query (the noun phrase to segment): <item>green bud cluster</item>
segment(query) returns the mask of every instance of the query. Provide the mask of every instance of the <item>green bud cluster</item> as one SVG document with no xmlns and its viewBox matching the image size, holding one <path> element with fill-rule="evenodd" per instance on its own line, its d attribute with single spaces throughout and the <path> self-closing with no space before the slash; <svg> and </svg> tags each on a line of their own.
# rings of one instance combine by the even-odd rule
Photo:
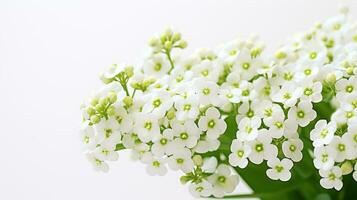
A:
<svg viewBox="0 0 357 200">
<path fill-rule="evenodd" d="M 154 83 L 155 83 L 156 80 L 152 78 L 147 78 L 149 79 L 145 79 L 141 81 L 133 82 L 131 83 L 131 87 L 137 90 L 146 91 L 148 87 Z"/>
<path fill-rule="evenodd" d="M 183 49 L 187 47 L 187 42 L 183 40 L 182 41 L 181 34 L 178 32 L 174 32 L 172 29 L 168 28 L 162 33 L 162 34 L 149 40 L 149 45 L 155 49 L 159 52 L 169 52 L 174 48 L 178 48 Z"/>
<path fill-rule="evenodd" d="M 102 118 L 108 119 L 110 116 L 114 116 L 115 114 L 115 108 L 113 104 L 117 101 L 117 96 L 115 92 L 111 92 L 105 97 L 99 98 L 95 97 L 91 100 L 90 104 L 86 109 L 86 111 L 92 124 L 96 124 L 100 122 Z"/>
</svg>

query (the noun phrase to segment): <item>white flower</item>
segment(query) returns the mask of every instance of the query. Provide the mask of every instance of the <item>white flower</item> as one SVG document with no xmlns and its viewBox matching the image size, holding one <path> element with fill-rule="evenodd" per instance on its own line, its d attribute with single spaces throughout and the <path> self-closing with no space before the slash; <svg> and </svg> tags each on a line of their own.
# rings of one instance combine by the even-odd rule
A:
<svg viewBox="0 0 357 200">
<path fill-rule="evenodd" d="M 185 173 L 187 173 L 192 172 L 194 168 L 194 164 L 191 158 L 191 151 L 185 148 L 180 148 L 182 149 L 176 149 L 176 151 L 172 156 L 168 158 L 168 164 L 171 169 L 176 171 L 180 169 L 181 170 Z"/>
<path fill-rule="evenodd" d="M 272 139 L 269 135 L 268 130 L 264 129 L 263 129 L 259 131 L 259 136 L 254 140 L 249 143 L 251 147 L 252 150 L 248 157 L 250 161 L 254 163 L 254 164 L 258 164 L 262 163 L 264 159 L 267 160 L 271 158 L 277 157 L 278 153 L 278 149 L 275 145 L 271 144 Z"/>
<path fill-rule="evenodd" d="M 258 137 L 258 128 L 260 127 L 261 123 L 261 119 L 257 117 L 249 118 L 246 117 L 241 120 L 238 125 L 238 130 L 236 134 L 236 135 L 239 140 L 246 141 L 251 141 Z"/>
<path fill-rule="evenodd" d="M 161 54 L 154 54 L 146 60 L 143 66 L 143 72 L 147 75 L 159 78 L 164 75 L 169 71 L 171 67 L 170 64 L 165 55 Z"/>
<path fill-rule="evenodd" d="M 357 90 L 357 80 L 355 77 L 351 77 L 353 78 L 347 79 L 343 78 L 337 81 L 335 85 L 337 93 L 336 97 L 342 100 L 349 95 L 355 93 Z"/>
<path fill-rule="evenodd" d="M 290 160 L 285 158 L 281 160 L 280 160 L 277 158 L 272 158 L 274 159 L 269 159 L 267 163 L 270 168 L 266 172 L 267 175 L 270 179 L 275 180 L 288 181 L 291 177 L 290 169 L 292 168 L 293 164 L 294 163 Z"/>
<path fill-rule="evenodd" d="M 340 167 L 334 166 L 334 167 L 328 170 L 319 170 L 319 174 L 320 174 L 322 178 L 320 181 L 321 186 L 327 189 L 329 189 L 336 188 L 334 189 L 339 190 L 342 188 L 343 184 L 341 178 L 342 180 L 342 172 Z"/>
<path fill-rule="evenodd" d="M 350 146 L 350 147 L 355 154 L 350 157 L 357 157 L 357 125 L 351 125 L 349 126 L 348 127 L 348 131 L 342 137 L 343 140 L 346 141 L 348 146 Z"/>
<path fill-rule="evenodd" d="M 93 153 L 97 158 L 101 160 L 114 161 L 118 160 L 118 153 L 115 151 L 116 145 L 108 144 L 101 144 L 100 146 L 95 149 Z"/>
<path fill-rule="evenodd" d="M 220 144 L 219 140 L 217 139 L 212 139 L 202 136 L 204 137 L 201 137 L 197 144 L 194 148 L 193 150 L 198 153 L 205 153 L 210 151 L 214 151 L 217 150 Z"/>
<path fill-rule="evenodd" d="M 317 114 L 315 110 L 313 110 L 312 103 L 308 101 L 301 101 L 298 105 L 298 106 L 290 108 L 289 112 L 288 113 L 288 118 L 295 119 L 298 124 L 302 127 L 303 127 L 307 126 L 310 122 L 316 118 Z"/>
<path fill-rule="evenodd" d="M 201 133 L 200 129 L 197 126 L 194 121 L 190 120 L 189 120 L 182 124 L 178 123 L 173 123 L 172 126 L 173 133 L 176 137 L 175 141 L 179 142 L 180 143 L 184 146 L 189 148 L 193 148 L 197 143 L 197 139 L 198 140 Z"/>
<path fill-rule="evenodd" d="M 201 168 L 203 172 L 210 173 L 214 173 L 217 168 L 218 162 L 216 157 L 213 156 L 211 157 L 204 158 L 202 167 Z"/>
<path fill-rule="evenodd" d="M 245 168 L 248 164 L 248 159 L 247 159 L 251 151 L 251 146 L 242 142 L 238 140 L 233 140 L 233 141 L 230 148 L 232 153 L 229 156 L 229 163 L 233 166 L 238 166 L 241 168 Z"/>
<path fill-rule="evenodd" d="M 165 129 L 162 134 L 158 137 L 154 139 L 154 143 L 151 148 L 152 153 L 156 156 L 161 157 L 169 153 L 170 142 L 173 140 L 173 133 L 172 129 Z"/>
<path fill-rule="evenodd" d="M 212 175 L 208 177 L 208 181 L 213 185 L 212 194 L 216 197 L 223 197 L 225 193 L 229 193 L 233 192 L 237 185 L 239 180 L 237 175 L 231 175 L 231 171 L 229 167 L 226 165 L 223 164 L 219 165 L 215 173 Z"/>
<path fill-rule="evenodd" d="M 80 132 L 80 137 L 81 141 L 86 149 L 92 150 L 94 149 L 96 145 L 96 141 L 94 135 L 95 137 L 95 132 L 94 128 L 87 123 L 83 123 Z"/>
<path fill-rule="evenodd" d="M 108 120 L 102 119 L 99 124 L 98 123 L 95 127 L 97 132 L 97 140 L 99 143 L 103 143 L 116 144 L 120 142 L 121 138 L 120 130 L 118 122 L 113 118 L 109 118 Z"/>
<path fill-rule="evenodd" d="M 164 116 L 167 110 L 168 110 L 172 107 L 173 103 L 172 98 L 171 100 L 170 94 L 166 91 L 164 90 L 160 90 L 149 94 L 149 96 L 145 98 L 147 98 L 149 99 L 147 103 L 143 106 L 143 112 L 146 113 L 151 113 L 158 116 L 160 118 Z"/>
<path fill-rule="evenodd" d="M 93 154 L 89 153 L 87 153 L 86 156 L 88 160 L 92 163 L 93 168 L 97 171 L 108 172 L 109 168 L 108 164 L 102 160 L 101 160 Z"/>
<path fill-rule="evenodd" d="M 286 157 L 289 158 L 295 162 L 299 162 L 302 158 L 303 156 L 301 150 L 302 152 L 303 146 L 303 142 L 299 139 L 288 139 L 287 141 L 283 142 L 282 147 L 283 152 Z"/>
<path fill-rule="evenodd" d="M 351 156 L 355 153 L 352 148 L 349 144 L 349 141 L 346 141 L 350 138 L 344 137 L 343 139 L 339 136 L 334 136 L 332 141 L 330 145 L 328 146 L 330 146 L 336 150 L 337 154 L 335 160 L 336 162 L 340 162 L 344 161 L 347 157 L 354 158 Z"/>
<path fill-rule="evenodd" d="M 332 121 L 327 124 L 327 121 L 325 120 L 320 120 L 315 124 L 315 128 L 311 131 L 310 136 L 310 137 L 313 142 L 313 146 L 318 147 L 328 144 L 332 141 L 334 134 L 337 128 L 336 123 L 335 123 Z"/>
<path fill-rule="evenodd" d="M 227 126 L 224 120 L 222 119 L 220 119 L 220 114 L 218 110 L 214 107 L 211 107 L 206 110 L 205 115 L 200 118 L 198 124 L 199 128 L 203 131 L 206 131 L 207 137 L 211 139 L 217 139 L 220 135 L 224 133 L 227 127 Z"/>
<path fill-rule="evenodd" d="M 219 89 L 218 85 L 216 83 L 209 81 L 206 80 L 202 78 L 196 78 L 194 82 L 194 88 L 198 96 L 198 102 L 203 105 L 207 105 L 211 104 L 217 106 L 220 104 L 220 100 L 218 95 Z"/>
<path fill-rule="evenodd" d="M 148 152 L 144 154 L 141 159 L 142 161 L 143 162 L 147 164 L 146 169 L 146 170 L 148 174 L 153 176 L 156 175 L 162 176 L 166 174 L 167 173 L 167 169 L 165 165 L 165 160 L 160 158 L 156 158 L 150 153 Z"/>
<path fill-rule="evenodd" d="M 156 116 L 143 113 L 137 113 L 135 117 L 135 122 L 133 130 L 137 134 L 141 141 L 146 142 L 150 142 L 148 141 L 154 140 L 159 137 L 160 133 L 159 123 L 157 118 Z"/>
<path fill-rule="evenodd" d="M 310 101 L 316 103 L 321 101 L 322 99 L 321 90 L 322 92 L 322 84 L 319 82 L 312 83 L 306 82 L 307 83 L 303 83 L 302 90 L 303 91 L 302 93 L 301 100 L 304 101 Z"/>
<path fill-rule="evenodd" d="M 277 93 L 272 96 L 272 99 L 273 101 L 283 103 L 285 107 L 291 107 L 295 105 L 299 97 L 301 97 L 302 93 L 302 90 L 299 86 L 298 88 L 296 83 L 291 83 L 293 84 L 286 84 L 282 86 L 282 87 Z"/>
<path fill-rule="evenodd" d="M 119 130 L 123 133 L 128 133 L 132 130 L 133 124 L 133 120 L 132 118 L 123 107 L 117 107 L 116 110 L 115 118 L 119 125 Z"/>
<path fill-rule="evenodd" d="M 240 93 L 240 98 L 242 102 L 248 102 L 250 100 L 254 100 L 257 96 L 258 95 L 256 91 L 254 90 L 253 85 L 253 84 L 245 80 L 242 80 L 237 91 L 239 95 Z"/>
<path fill-rule="evenodd" d="M 196 119 L 199 113 L 198 104 L 198 99 L 196 96 L 192 95 L 188 95 L 188 97 L 186 98 L 177 98 L 174 105 L 177 110 L 176 112 L 176 116 L 178 120 L 183 121 L 189 119 Z"/>
<path fill-rule="evenodd" d="M 321 169 L 326 170 L 331 169 L 333 166 L 335 161 L 334 160 L 336 157 L 337 152 L 336 151 L 334 148 L 328 146 L 324 146 L 322 147 L 316 147 L 314 150 L 314 155 L 315 157 L 313 161 L 314 165 L 317 169 Z"/>
<path fill-rule="evenodd" d="M 203 197 L 209 197 L 212 193 L 212 186 L 209 182 L 205 181 L 203 181 L 201 182 L 196 184 L 194 183 L 189 186 L 189 190 L 192 195 L 196 198 Z"/>
</svg>

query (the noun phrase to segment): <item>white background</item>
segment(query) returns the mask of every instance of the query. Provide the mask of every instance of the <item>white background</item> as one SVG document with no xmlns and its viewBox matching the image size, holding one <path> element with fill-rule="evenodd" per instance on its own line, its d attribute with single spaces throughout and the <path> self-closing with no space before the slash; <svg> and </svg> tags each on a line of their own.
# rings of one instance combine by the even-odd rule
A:
<svg viewBox="0 0 357 200">
<path fill-rule="evenodd" d="M 298 0 L 294 1 L 280 0 L 215 0 L 180 0 L 174 1 L 162 0 L 92 1 L 86 0 L 32 1 L 0 0 L 0 200 L 21 200 L 108 199 L 156 199 L 192 199 L 186 188 L 178 182 L 179 173 L 171 173 L 164 177 L 149 177 L 145 172 L 143 165 L 130 161 L 126 153 L 121 154 L 119 161 L 112 164 L 110 172 L 106 174 L 94 172 L 82 153 L 78 137 L 78 131 L 81 121 L 79 107 L 82 100 L 101 85 L 96 75 L 112 63 L 117 62 L 137 63 L 149 38 L 169 24 L 180 30 L 189 43 L 188 51 L 198 47 L 213 47 L 223 42 L 231 40 L 238 36 L 246 37 L 251 33 L 258 33 L 271 49 L 294 33 L 307 29 L 316 21 L 335 14 L 340 0 Z M 351 8 L 351 16 L 357 18 L 357 3 L 348 2 Z M 241 183 L 237 192 L 243 193 L 249 190 Z"/>
</svg>

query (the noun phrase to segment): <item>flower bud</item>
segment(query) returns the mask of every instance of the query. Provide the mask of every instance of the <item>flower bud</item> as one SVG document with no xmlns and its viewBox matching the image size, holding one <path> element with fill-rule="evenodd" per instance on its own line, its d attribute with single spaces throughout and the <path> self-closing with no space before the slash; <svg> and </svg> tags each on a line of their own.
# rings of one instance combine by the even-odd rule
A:
<svg viewBox="0 0 357 200">
<path fill-rule="evenodd" d="M 86 111 L 89 116 L 91 116 L 95 114 L 95 109 L 91 107 L 88 107 Z"/>
<path fill-rule="evenodd" d="M 187 176 L 181 176 L 180 179 L 181 184 L 185 185 L 186 183 L 190 181 L 190 178 Z"/>
<path fill-rule="evenodd" d="M 184 49 L 187 47 L 187 42 L 183 40 L 181 40 L 178 45 L 179 48 Z"/>
<path fill-rule="evenodd" d="M 124 70 L 127 76 L 130 78 L 134 75 L 134 68 L 131 66 L 129 66 L 124 69 Z"/>
<path fill-rule="evenodd" d="M 350 161 L 345 161 L 341 166 L 342 174 L 345 175 L 349 174 L 353 171 L 353 167 Z"/>
<path fill-rule="evenodd" d="M 131 107 L 133 104 L 133 100 L 130 96 L 126 96 L 125 98 L 124 96 L 123 102 L 126 107 Z"/>
<path fill-rule="evenodd" d="M 354 70 L 353 67 L 349 67 L 346 69 L 346 73 L 349 75 L 353 75 L 354 74 Z"/>
<path fill-rule="evenodd" d="M 284 59 L 288 56 L 287 55 L 285 52 L 281 51 L 280 51 L 276 53 L 275 56 L 277 59 Z"/>
<path fill-rule="evenodd" d="M 202 166 L 203 165 L 203 161 L 202 156 L 198 155 L 194 155 L 196 156 L 192 156 L 194 157 L 192 158 L 195 165 L 198 166 Z"/>
<path fill-rule="evenodd" d="M 153 39 L 152 37 L 149 41 L 149 46 L 153 47 L 157 46 L 159 42 L 158 39 L 153 37 Z"/>
<path fill-rule="evenodd" d="M 326 81 L 329 83 L 334 84 L 336 81 L 336 75 L 333 73 L 329 73 L 326 77 Z"/>
<path fill-rule="evenodd" d="M 172 47 L 172 42 L 170 41 L 166 41 L 164 44 L 165 49 L 171 49 Z"/>
<path fill-rule="evenodd" d="M 90 121 L 94 124 L 96 124 L 100 122 L 101 118 L 99 116 L 95 115 L 94 115 L 90 117 Z"/>
<path fill-rule="evenodd" d="M 175 110 L 174 109 L 170 109 L 167 113 L 167 115 L 166 115 L 169 120 L 171 120 L 175 118 Z"/>
<path fill-rule="evenodd" d="M 172 38 L 170 37 L 174 34 L 173 33 L 172 29 L 168 27 L 169 28 L 166 28 L 163 34 L 163 36 L 167 38 Z"/>
<path fill-rule="evenodd" d="M 107 114 L 110 116 L 114 116 L 116 114 L 115 109 L 115 107 L 114 106 L 110 106 L 107 110 Z"/>
<path fill-rule="evenodd" d="M 98 104 L 99 100 L 99 99 L 95 97 L 93 98 L 92 98 L 90 103 L 92 106 L 96 106 Z"/>
<path fill-rule="evenodd" d="M 109 102 L 112 104 L 116 102 L 117 101 L 117 97 L 116 93 L 112 92 L 109 94 Z"/>
<path fill-rule="evenodd" d="M 181 38 L 181 34 L 177 32 L 178 33 L 174 33 L 172 37 L 172 41 L 175 42 L 179 41 Z"/>
</svg>

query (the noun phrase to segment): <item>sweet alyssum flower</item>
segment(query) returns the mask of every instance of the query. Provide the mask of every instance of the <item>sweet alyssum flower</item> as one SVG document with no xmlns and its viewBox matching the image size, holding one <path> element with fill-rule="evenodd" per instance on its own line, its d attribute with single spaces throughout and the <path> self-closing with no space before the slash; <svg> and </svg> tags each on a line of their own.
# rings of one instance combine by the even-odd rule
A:
<svg viewBox="0 0 357 200">
<path fill-rule="evenodd" d="M 151 175 L 165 175 L 169 169 L 182 172 L 181 183 L 189 185 L 189 190 L 194 197 L 224 197 L 234 191 L 239 182 L 239 175 L 249 183 L 253 190 L 260 185 L 257 173 L 270 179 L 269 185 L 280 190 L 282 185 L 274 184 L 278 181 L 284 181 L 291 190 L 303 190 L 297 186 L 305 184 L 296 182 L 308 178 L 320 184 L 323 188 L 341 190 L 347 175 L 357 180 L 357 27 L 347 20 L 345 11 L 338 16 L 318 24 L 308 31 L 299 35 L 279 48 L 273 55 L 264 53 L 264 46 L 254 37 L 244 40 L 239 39 L 215 49 L 200 49 L 189 55 L 181 53 L 187 45 L 179 33 L 169 29 L 150 40 L 148 54 L 140 65 L 134 67 L 123 64 L 114 64 L 100 76 L 105 86 L 97 92 L 81 106 L 83 117 L 80 139 L 84 147 L 86 156 L 96 170 L 106 172 L 109 168 L 109 162 L 116 161 L 119 157 L 118 151 L 131 149 L 132 157 L 146 165 L 147 172 Z M 316 194 L 325 193 L 313 186 L 309 192 Z M 291 185 L 287 182 L 293 176 L 298 176 Z"/>
</svg>

